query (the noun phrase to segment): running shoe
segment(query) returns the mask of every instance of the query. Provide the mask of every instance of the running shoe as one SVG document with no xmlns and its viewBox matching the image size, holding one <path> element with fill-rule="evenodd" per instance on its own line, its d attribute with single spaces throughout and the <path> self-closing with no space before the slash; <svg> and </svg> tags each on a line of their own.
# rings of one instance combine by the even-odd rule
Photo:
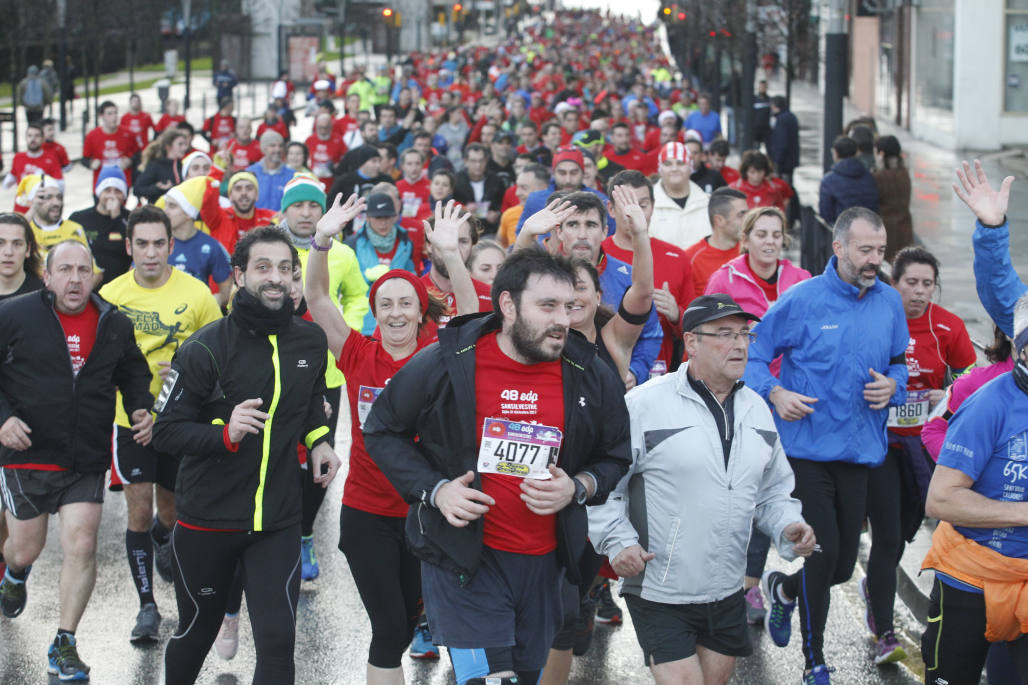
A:
<svg viewBox="0 0 1028 685">
<path fill-rule="evenodd" d="M 153 534 L 159 523 L 156 515 L 151 528 L 151 536 L 153 544 L 154 562 L 154 567 L 159 575 L 166 583 L 173 583 L 172 568 L 172 558 L 171 540 L 170 535 L 164 543 L 160 543 Z"/>
<path fill-rule="evenodd" d="M 155 603 L 147 603 L 138 612 L 135 626 L 131 632 L 130 638 L 130 642 L 134 644 L 153 642 L 158 640 L 161 617 Z"/>
<path fill-rule="evenodd" d="M 301 536 L 301 580 L 312 580 L 318 578 L 320 571 L 319 566 L 314 549 L 314 541 L 313 536 Z"/>
<path fill-rule="evenodd" d="M 596 623 L 615 625 L 621 624 L 623 619 L 622 611 L 613 598 L 612 595 L 609 580 L 605 582 L 593 590 L 593 595 L 597 602 L 597 607 L 595 619 Z"/>
<path fill-rule="evenodd" d="M 223 660 L 230 660 L 236 655 L 238 648 L 238 638 L 239 618 L 238 614 L 230 616 L 226 614 L 214 644 L 217 653 Z"/>
<path fill-rule="evenodd" d="M 582 656 L 587 652 L 590 646 L 595 626 L 597 607 L 597 601 L 588 594 L 580 603 L 580 609 L 575 624 L 575 631 L 572 650 L 574 656 Z"/>
<path fill-rule="evenodd" d="M 755 585 L 748 590 L 745 594 L 746 610 L 747 623 L 751 625 L 759 625 L 763 624 L 766 613 L 767 613 L 762 594 L 759 586 Z"/>
<path fill-rule="evenodd" d="M 830 673 L 835 672 L 835 668 L 822 665 L 817 665 L 811 671 L 804 674 L 801 685 L 831 685 Z"/>
<path fill-rule="evenodd" d="M 905 659 L 907 655 L 902 645 L 895 636 L 893 631 L 888 631 L 878 638 L 874 660 L 877 665 L 896 662 Z"/>
<path fill-rule="evenodd" d="M 761 587 L 770 605 L 770 609 L 766 612 L 764 620 L 765 627 L 775 645 L 779 647 L 784 647 L 788 645 L 791 635 L 791 615 L 796 606 L 796 602 L 784 602 L 779 595 L 779 589 L 786 576 L 783 572 L 769 570 L 764 572 L 761 581 Z"/>
<path fill-rule="evenodd" d="M 421 623 L 416 627 L 409 653 L 410 657 L 416 659 L 439 659 L 439 650 L 432 642 L 432 636 L 429 627 L 427 623 Z"/>
<path fill-rule="evenodd" d="M 48 653 L 48 663 L 47 672 L 53 675 L 57 675 L 60 681 L 88 681 L 90 668 L 78 657 L 75 637 L 67 634 L 59 634 L 49 648 Z"/>
<path fill-rule="evenodd" d="M 15 579 L 11 576 L 10 571 L 5 569 L 3 580 L 0 583 L 0 613 L 7 618 L 14 618 L 20 615 L 24 609 L 27 601 L 27 591 L 26 587 L 27 575 L 25 580 L 19 581 Z"/>
</svg>

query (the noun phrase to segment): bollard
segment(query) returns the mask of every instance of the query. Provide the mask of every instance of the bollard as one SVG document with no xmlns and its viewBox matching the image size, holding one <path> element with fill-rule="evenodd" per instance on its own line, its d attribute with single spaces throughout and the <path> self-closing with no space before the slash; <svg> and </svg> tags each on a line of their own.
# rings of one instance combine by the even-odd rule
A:
<svg viewBox="0 0 1028 685">
<path fill-rule="evenodd" d="M 88 107 L 83 109 L 82 116 L 82 129 L 81 127 L 82 135 L 82 143 L 84 148 L 84 145 L 89 121 L 88 112 Z"/>
<path fill-rule="evenodd" d="M 207 117 L 206 112 L 206 93 L 203 93 L 201 97 L 202 113 L 202 121 L 206 121 Z"/>
</svg>

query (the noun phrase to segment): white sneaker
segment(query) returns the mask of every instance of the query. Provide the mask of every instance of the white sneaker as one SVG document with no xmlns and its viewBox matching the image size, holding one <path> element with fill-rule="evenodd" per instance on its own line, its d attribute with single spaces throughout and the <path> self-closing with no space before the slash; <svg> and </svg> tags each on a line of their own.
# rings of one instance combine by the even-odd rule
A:
<svg viewBox="0 0 1028 685">
<path fill-rule="evenodd" d="M 230 660 L 236 655 L 238 648 L 238 637 L 239 615 L 232 616 L 226 615 L 223 620 L 221 627 L 214 643 L 217 654 L 224 660 Z"/>
</svg>

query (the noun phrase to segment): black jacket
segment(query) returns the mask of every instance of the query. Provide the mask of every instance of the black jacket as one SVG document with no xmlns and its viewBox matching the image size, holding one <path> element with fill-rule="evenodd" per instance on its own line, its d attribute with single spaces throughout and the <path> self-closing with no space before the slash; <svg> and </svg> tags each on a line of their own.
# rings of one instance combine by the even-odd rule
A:
<svg viewBox="0 0 1028 685">
<path fill-rule="evenodd" d="M 211 528 L 250 530 L 277 530 L 300 522 L 302 473 L 297 456 L 297 444 L 303 441 L 309 448 L 325 440 L 328 429 L 323 404 L 327 341 L 321 328 L 294 316 L 275 336 L 244 329 L 237 303 L 230 315 L 200 329 L 181 346 L 173 358 L 170 372 L 155 406 L 158 412 L 153 441 L 159 451 L 182 456 L 176 487 L 176 508 L 179 518 L 187 524 Z M 271 414 L 260 434 L 246 434 L 234 453 L 226 446 L 223 432 L 235 405 L 252 398 L 262 398 L 261 410 Z"/>
<path fill-rule="evenodd" d="M 879 198 L 877 185 L 873 177 L 856 157 L 838 160 L 829 172 L 822 178 L 819 190 L 819 213 L 831 226 L 841 213 L 850 207 L 863 207 L 876 212 L 879 210 Z"/>
<path fill-rule="evenodd" d="M 124 410 L 130 415 L 139 408 L 152 408 L 153 398 L 149 391 L 151 376 L 147 362 L 136 344 L 132 322 L 115 307 L 95 294 L 90 297 L 100 311 L 95 342 L 77 377 L 73 374 L 65 335 L 55 310 L 53 292 L 44 289 L 5 300 L 0 308 L 0 425 L 15 415 L 31 428 L 31 449 L 21 452 L 0 446 L 0 465 L 22 463 L 53 464 L 78 473 L 104 472 L 110 467 L 112 426 L 115 414 L 115 388 L 122 390 Z"/>
<path fill-rule="evenodd" d="M 500 329 L 501 317 L 491 312 L 454 318 L 439 333 L 439 342 L 420 352 L 394 376 L 374 404 L 363 429 L 366 450 L 405 500 L 413 504 L 406 522 L 407 538 L 413 552 L 423 560 L 455 572 L 464 584 L 479 566 L 483 530 L 481 518 L 462 528 L 452 527 L 430 501 L 432 491 L 441 479 L 454 479 L 477 467 L 477 436 L 475 414 L 475 344 L 482 335 Z M 621 381 L 609 366 L 595 356 L 595 346 L 571 330 L 562 358 L 565 421 L 563 443 L 558 463 L 571 477 L 586 470 L 596 478 L 598 488 L 588 504 L 602 504 L 631 464 L 629 419 Z M 585 547 L 588 525 L 585 507 L 572 504 L 557 514 L 558 558 L 572 583 L 578 583 L 577 561 Z M 478 475 L 472 487 L 482 487 Z"/>
<path fill-rule="evenodd" d="M 127 220 L 130 212 L 123 207 L 119 216 L 114 218 L 101 214 L 95 206 L 77 211 L 69 216 L 69 220 L 78 223 L 82 226 L 93 252 L 94 259 L 103 271 L 102 286 L 131 269 L 132 257 L 126 253 L 125 240 L 127 236 Z"/>
<path fill-rule="evenodd" d="M 484 183 L 482 201 L 489 203 L 489 211 L 500 212 L 507 185 L 502 176 L 487 171 L 483 179 Z M 456 174 L 456 186 L 454 190 L 454 197 L 457 202 L 467 205 L 476 202 L 475 194 L 467 170 L 462 170 Z M 498 222 L 487 222 L 483 215 L 481 219 L 485 233 L 495 233 L 498 228 Z"/>
<path fill-rule="evenodd" d="M 163 182 L 169 182 L 173 187 L 182 181 L 182 175 L 181 162 L 163 157 L 152 159 L 143 170 L 136 175 L 133 184 L 133 190 L 137 197 L 146 199 L 151 204 L 165 194 L 169 188 L 160 188 L 156 183 Z"/>
<path fill-rule="evenodd" d="M 790 110 L 781 110 L 774 118 L 774 124 L 770 134 L 770 140 L 768 146 L 771 159 L 776 169 L 779 174 L 791 174 L 799 164 L 800 158 L 799 131 L 799 124 L 795 115 Z"/>
</svg>

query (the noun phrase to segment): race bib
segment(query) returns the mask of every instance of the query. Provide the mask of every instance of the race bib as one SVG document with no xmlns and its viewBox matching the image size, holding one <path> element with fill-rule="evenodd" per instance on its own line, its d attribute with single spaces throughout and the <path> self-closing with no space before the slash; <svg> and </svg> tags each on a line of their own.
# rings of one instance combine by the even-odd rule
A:
<svg viewBox="0 0 1028 685">
<path fill-rule="evenodd" d="M 653 366 L 650 370 L 649 378 L 653 378 L 667 374 L 667 365 L 665 361 L 661 360 L 656 360 Z"/>
<path fill-rule="evenodd" d="M 475 212 L 477 218 L 482 219 L 486 219 L 489 212 L 490 206 L 490 202 L 483 200 L 484 201 L 477 202 Z"/>
<path fill-rule="evenodd" d="M 562 432 L 556 428 L 539 424 L 524 423 L 495 418 L 485 418 L 478 462 L 478 472 L 516 476 L 522 478 L 547 479 L 551 477 L 547 466 L 556 463 L 562 439 Z"/>
<path fill-rule="evenodd" d="M 908 390 L 907 401 L 904 405 L 890 407 L 887 425 L 890 428 L 908 428 L 921 426 L 926 423 L 929 413 L 929 389 L 922 390 Z"/>
<path fill-rule="evenodd" d="M 420 208 L 421 198 L 415 195 L 408 195 L 403 198 L 402 203 L 402 217 L 407 218 L 416 217 Z"/>
<path fill-rule="evenodd" d="M 384 389 L 382 388 L 361 385 L 358 392 L 357 411 L 359 421 L 359 425 L 362 430 L 374 402 Z"/>
</svg>

